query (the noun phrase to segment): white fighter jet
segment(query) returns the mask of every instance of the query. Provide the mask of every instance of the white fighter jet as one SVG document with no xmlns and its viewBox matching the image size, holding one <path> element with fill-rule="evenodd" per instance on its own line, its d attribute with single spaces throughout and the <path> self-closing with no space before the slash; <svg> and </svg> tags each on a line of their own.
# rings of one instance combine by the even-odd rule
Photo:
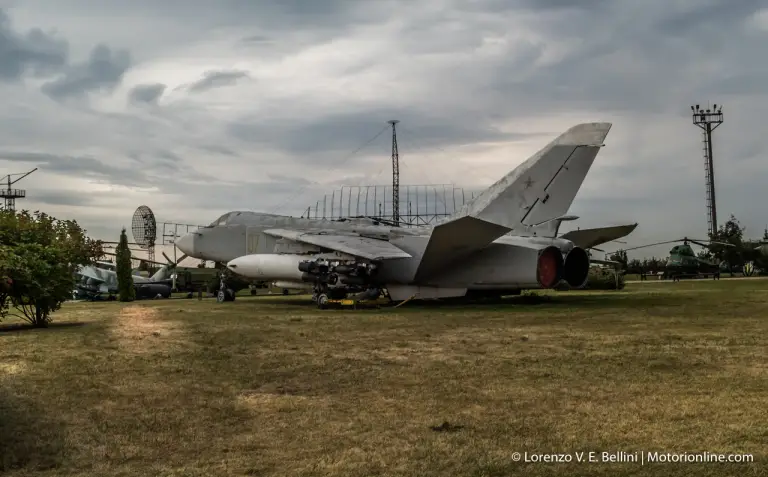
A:
<svg viewBox="0 0 768 477">
<path fill-rule="evenodd" d="M 191 257 L 225 263 L 230 271 L 249 278 L 274 282 L 280 288 L 312 289 L 314 302 L 324 308 L 330 299 L 340 299 L 352 294 L 367 298 L 376 297 L 385 289 L 392 300 L 457 297 L 480 294 L 503 295 L 519 293 L 523 289 L 554 288 L 566 284 L 573 288 L 584 287 L 591 262 L 607 262 L 591 259 L 587 250 L 630 234 L 638 224 L 573 231 L 558 237 L 560 223 L 578 218 L 566 215 L 611 127 L 611 123 L 585 123 L 572 127 L 438 225 L 406 228 L 382 224 L 374 218 L 337 220 L 296 218 L 269 214 L 235 211 L 224 215 L 210 225 L 179 238 L 175 246 Z M 234 300 L 234 296 L 223 281 L 218 297 L 220 301 Z"/>
</svg>

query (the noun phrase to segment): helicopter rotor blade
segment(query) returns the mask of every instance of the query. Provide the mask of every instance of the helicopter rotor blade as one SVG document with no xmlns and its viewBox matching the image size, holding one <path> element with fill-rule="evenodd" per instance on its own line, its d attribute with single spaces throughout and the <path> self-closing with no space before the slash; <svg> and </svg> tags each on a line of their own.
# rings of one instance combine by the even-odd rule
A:
<svg viewBox="0 0 768 477">
<path fill-rule="evenodd" d="M 625 252 L 638 249 L 645 248 L 653 246 L 667 244 L 679 242 L 683 241 L 682 239 L 680 240 L 672 240 L 654 243 L 635 247 L 624 249 Z"/>
<path fill-rule="evenodd" d="M 162 254 L 166 259 L 169 263 L 165 264 L 173 268 L 174 267 L 179 266 L 177 265 L 189 256 L 185 253 L 174 262 L 165 252 L 162 252 Z"/>
<path fill-rule="evenodd" d="M 144 258 L 138 257 L 131 255 L 130 258 L 137 261 L 151 263 L 157 265 L 165 265 L 165 264 L 155 261 Z M 112 256 L 117 257 L 116 253 L 104 251 L 103 254 Z"/>
<path fill-rule="evenodd" d="M 688 239 L 688 241 L 694 244 L 707 248 L 711 247 L 715 245 L 720 245 L 724 246 L 735 247 L 735 245 L 733 244 L 723 242 L 711 241 L 708 243 L 704 243 L 704 241 L 699 241 L 691 239 Z"/>
</svg>

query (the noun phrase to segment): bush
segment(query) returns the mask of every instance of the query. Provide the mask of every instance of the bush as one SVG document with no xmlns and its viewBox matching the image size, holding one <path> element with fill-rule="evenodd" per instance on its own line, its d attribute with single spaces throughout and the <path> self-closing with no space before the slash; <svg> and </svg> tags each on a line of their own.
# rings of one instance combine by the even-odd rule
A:
<svg viewBox="0 0 768 477">
<path fill-rule="evenodd" d="M 13 282 L 9 275 L 2 269 L 0 269 L 0 320 L 7 314 L 8 308 L 8 302 Z M 3 248 L 4 247 L 0 246 L 0 253 L 3 253 Z"/>
<path fill-rule="evenodd" d="M 16 315 L 39 327 L 46 327 L 50 320 L 50 314 L 59 309 L 63 302 L 71 298 L 75 283 L 75 272 L 79 266 L 88 264 L 103 254 L 101 243 L 87 238 L 83 229 L 74 221 L 57 220 L 41 212 L 30 213 L 26 211 L 18 212 L 5 210 L 0 212 L 0 304 L 0 317 L 20 311 L 23 315 Z"/>
<path fill-rule="evenodd" d="M 587 284 L 583 289 L 602 290 L 622 290 L 625 286 L 625 276 L 619 271 L 618 280 L 618 289 L 617 286 L 616 273 L 613 269 L 597 267 L 592 267 L 589 272 Z"/>
</svg>

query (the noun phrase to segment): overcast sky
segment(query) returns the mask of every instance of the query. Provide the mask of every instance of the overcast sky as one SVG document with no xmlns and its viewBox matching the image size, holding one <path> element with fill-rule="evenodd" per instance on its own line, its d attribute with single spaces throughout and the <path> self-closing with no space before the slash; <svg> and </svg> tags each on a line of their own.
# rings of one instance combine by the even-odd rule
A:
<svg viewBox="0 0 768 477">
<path fill-rule="evenodd" d="M 139 204 L 151 206 L 160 221 L 205 224 L 232 209 L 296 214 L 342 185 L 386 184 L 391 181 L 388 132 L 353 154 L 395 118 L 400 120 L 401 182 L 405 184 L 451 183 L 478 191 L 505 174 L 565 129 L 578 122 L 611 121 L 613 128 L 571 210 L 581 227 L 640 222 L 628 244 L 706 235 L 705 178 L 701 133 L 691 122 L 691 104 L 723 103 L 726 121 L 715 133 L 716 192 L 721 223 L 733 212 L 754 236 L 761 235 L 768 222 L 765 115 L 768 110 L 768 11 L 759 0 L 425 0 L 415 1 L 275 0 L 109 0 L 0 0 L 0 176 L 40 168 L 18 185 L 29 192 L 17 208 L 40 209 L 60 218 L 75 218 L 97 238 L 115 240 Z M 647 252 L 665 256 L 668 245 Z"/>
</svg>

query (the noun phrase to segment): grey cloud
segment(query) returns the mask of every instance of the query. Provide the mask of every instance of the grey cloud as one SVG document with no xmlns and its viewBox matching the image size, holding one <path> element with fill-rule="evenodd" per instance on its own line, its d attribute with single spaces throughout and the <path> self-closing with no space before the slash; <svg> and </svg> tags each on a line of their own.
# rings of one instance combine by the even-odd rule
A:
<svg viewBox="0 0 768 477">
<path fill-rule="evenodd" d="M 761 231 L 765 218 L 765 176 L 756 160 L 767 153 L 758 120 L 767 103 L 757 94 L 768 81 L 768 70 L 763 63 L 765 37 L 745 34 L 742 24 L 759 2 L 646 1 L 641 4 L 600 0 L 449 1 L 436 13 L 415 5 L 403 16 L 402 2 L 259 2 L 232 0 L 211 3 L 137 0 L 131 4 L 135 15 L 174 19 L 183 7 L 186 25 L 203 39 L 212 31 L 234 31 L 228 45 L 259 47 L 259 59 L 266 61 L 336 38 L 344 40 L 352 29 L 366 39 L 392 34 L 391 51 L 376 52 L 365 65 L 347 68 L 338 82 L 357 79 L 353 74 L 374 71 L 365 78 L 375 83 L 379 72 L 398 80 L 384 86 L 380 101 L 367 103 L 355 97 L 314 98 L 308 92 L 299 99 L 265 98 L 268 106 L 228 121 L 222 111 L 207 116 L 206 106 L 197 106 L 205 97 L 154 112 L 133 108 L 120 135 L 138 142 L 149 136 L 154 142 L 127 164 L 91 162 L 86 158 L 65 159 L 52 167 L 110 182 L 157 186 L 162 192 L 157 201 L 179 200 L 167 209 L 169 218 L 204 215 L 206 223 L 225 211 L 238 208 L 271 211 L 284 202 L 282 210 L 293 212 L 322 198 L 328 188 L 266 172 L 253 182 L 224 183 L 194 172 L 195 161 L 225 161 L 229 171 L 270 169 L 267 161 L 277 156 L 299 176 L 307 177 L 345 158 L 394 118 L 401 119 L 397 135 L 406 158 L 410 151 L 526 138 L 494 129 L 495 124 L 521 123 L 533 115 L 542 129 L 555 130 L 540 139 L 542 145 L 559 132 L 544 119 L 559 123 L 583 110 L 590 115 L 583 120 L 613 120 L 616 128 L 571 210 L 584 218 L 575 225 L 584 227 L 638 220 L 641 227 L 628 239 L 629 243 L 705 233 L 704 174 L 698 133 L 687 116 L 689 104 L 707 100 L 726 103 L 728 122 L 715 134 L 720 215 L 731 212 Z M 381 167 L 386 168 L 391 136 L 386 132 L 352 159 L 376 149 Z M 494 54 L 473 54 L 487 37 L 507 38 L 514 43 Z M 171 142 L 197 134 L 187 147 L 209 153 L 203 157 L 187 157 Z M 514 29 L 517 14 L 524 14 L 532 38 Z M 265 111 L 273 107 L 296 120 L 265 117 Z M 422 96 L 397 102 L 414 87 Z M 67 7 L 88 9 L 91 3 L 70 1 Z M 317 110 L 332 101 L 335 114 Z M 12 124 L 36 127 L 30 117 Z M 217 137 L 219 127 L 225 127 L 229 137 Z M 128 154 L 116 145 L 115 158 Z M 664 128 L 679 123 L 690 127 L 686 129 Z M 44 149 L 57 150 L 53 142 Z"/>
<path fill-rule="evenodd" d="M 614 3 L 613 0 L 482 0 L 472 3 L 472 10 L 501 12 L 519 9 L 534 10 L 541 10 L 545 11 L 550 10 L 593 10 L 598 8 L 607 7 Z"/>
<path fill-rule="evenodd" d="M 135 104 L 156 104 L 165 91 L 166 85 L 159 83 L 154 83 L 152 84 L 144 84 L 138 85 L 131 89 L 128 95 L 129 101 Z"/>
<path fill-rule="evenodd" d="M 206 181 L 212 183 L 218 182 L 215 178 L 198 173 L 191 167 L 184 165 L 183 159 L 169 151 L 157 151 L 150 153 L 127 152 L 132 161 L 118 165 L 107 164 L 93 157 L 18 151 L 0 151 L 0 157 L 6 160 L 34 164 L 47 172 L 82 178 L 88 178 L 128 187 L 141 188 L 154 187 L 163 188 L 175 184 L 181 188 L 189 181 Z"/>
<path fill-rule="evenodd" d="M 55 99 L 61 99 L 80 96 L 99 90 L 110 91 L 122 81 L 123 76 L 131 65 L 131 56 L 126 50 L 118 50 L 114 51 L 104 44 L 100 44 L 93 49 L 88 60 L 82 63 L 70 65 L 64 75 L 57 79 L 43 85 L 42 89 L 44 93 Z"/>
<path fill-rule="evenodd" d="M 251 35 L 240 40 L 241 43 L 245 45 L 263 45 L 272 43 L 274 41 L 270 37 L 263 35 Z"/>
<path fill-rule="evenodd" d="M 108 165 L 92 157 L 79 157 L 44 153 L 9 151 L 2 151 L 0 156 L 7 160 L 18 162 L 32 163 L 45 170 L 51 172 L 105 180 L 117 184 L 133 186 L 146 183 L 147 177 L 142 173 L 133 168 Z"/>
<path fill-rule="evenodd" d="M 238 80 L 249 77 L 248 73 L 244 71 L 232 70 L 234 71 L 209 71 L 205 73 L 203 78 L 197 81 L 188 87 L 189 92 L 199 93 L 207 91 L 211 89 L 227 86 L 235 84 Z"/>
<path fill-rule="evenodd" d="M 233 157 L 238 156 L 238 153 L 227 147 L 220 145 L 209 144 L 203 145 L 198 146 L 199 149 L 205 152 Z"/>
<path fill-rule="evenodd" d="M 184 166 L 184 159 L 171 151 L 167 150 L 160 150 L 149 152 L 133 152 L 128 155 L 136 162 L 135 169 L 145 174 L 144 180 L 150 181 L 154 184 L 161 184 L 166 183 L 165 176 L 170 175 L 177 179 L 181 173 L 186 179 L 201 180 L 209 179 L 198 174 L 189 168 Z"/>
<path fill-rule="evenodd" d="M 314 1 L 304 0 L 282 1 L 222 0 L 211 2 L 176 0 L 155 1 L 147 0 L 131 1 L 130 18 L 168 19 L 174 23 L 172 29 L 179 30 L 179 22 L 195 34 L 184 36 L 187 41 L 197 41 L 212 34 L 218 35 L 222 30 L 254 31 L 257 35 L 271 38 L 270 47 L 262 49 L 266 55 L 279 44 L 279 50 L 288 51 L 341 36 L 351 29 L 378 23 L 384 16 L 393 17 L 402 13 L 397 2 L 362 2 L 351 0 L 336 0 Z M 62 0 L 61 8 L 73 11 L 88 12 L 93 10 L 93 3 L 88 0 Z M 99 4 L 100 12 L 114 12 L 112 16 L 122 24 L 129 24 L 120 18 L 125 15 L 124 5 L 119 4 Z M 163 36 L 158 35 L 158 41 L 164 40 Z M 137 43 L 144 39 L 138 38 Z"/>
<path fill-rule="evenodd" d="M 443 147 L 485 141 L 512 141 L 526 138 L 531 135 L 502 132 L 493 128 L 488 118 L 465 116 L 459 119 L 426 114 L 416 110 L 395 110 L 374 109 L 370 110 L 332 115 L 305 121 L 300 120 L 290 121 L 255 116 L 230 123 L 227 128 L 233 136 L 243 141 L 255 143 L 265 143 L 289 153 L 304 157 L 304 161 L 326 164 L 330 161 L 337 161 L 363 147 L 370 150 L 365 141 L 373 138 L 377 132 L 389 127 L 387 121 L 391 119 L 399 119 L 398 129 L 405 138 L 430 146 L 439 145 Z M 382 133 L 373 146 L 380 150 L 389 151 L 392 134 Z"/>
<path fill-rule="evenodd" d="M 278 2 L 255 3 L 249 0 L 229 0 L 224 3 L 230 4 L 234 11 L 242 15 L 250 15 L 256 23 L 274 29 L 292 29 L 309 28 L 320 29 L 324 28 L 333 29 L 343 28 L 355 24 L 360 25 L 378 20 L 376 13 L 380 11 L 375 4 L 362 2 L 354 0 L 337 0 L 321 2 L 302 0 L 285 0 Z M 378 8 L 392 7 L 385 4 Z"/>
<path fill-rule="evenodd" d="M 523 107 L 545 112 L 560 109 L 566 104 L 572 109 L 596 109 L 623 112 L 668 112 L 675 102 L 713 91 L 713 85 L 731 75 L 729 64 L 736 64 L 742 70 L 761 49 L 763 40 L 743 34 L 742 22 L 757 8 L 757 0 L 727 4 L 728 13 L 720 16 L 718 8 L 691 1 L 689 8 L 679 12 L 665 6 L 650 3 L 638 14 L 620 8 L 615 2 L 611 8 L 599 8 L 586 12 L 541 20 L 540 28 L 551 40 L 571 44 L 572 51 L 562 59 L 546 66 L 521 69 L 519 64 L 500 64 L 488 87 L 487 104 L 491 107 L 505 107 L 510 103 L 497 100 L 502 92 L 515 92 L 510 98 Z M 708 68 L 705 74 L 697 71 L 713 59 L 713 49 L 723 67 L 716 70 Z"/>
<path fill-rule="evenodd" d="M 76 207 L 84 207 L 93 206 L 95 200 L 99 200 L 91 193 L 85 194 L 77 192 L 64 190 L 39 190 L 34 193 L 33 198 L 35 202 L 53 205 L 62 205 Z"/>
<path fill-rule="evenodd" d="M 313 197 L 320 194 L 320 190 L 308 185 L 302 179 L 290 179 L 283 181 L 255 181 L 247 183 L 223 184 L 211 183 L 196 185 L 192 188 L 167 188 L 166 191 L 176 194 L 183 200 L 183 207 L 168 212 L 173 220 L 178 220 L 189 216 L 187 211 L 194 210 L 198 222 L 209 223 L 222 213 L 232 210 L 248 210 L 289 214 L 298 212 L 306 200 L 300 198 L 308 196 Z"/>
<path fill-rule="evenodd" d="M 295 185 L 309 185 L 313 183 L 306 179 L 298 177 L 291 177 L 279 174 L 269 174 L 268 177 L 271 180 L 277 182 L 289 183 Z"/>
<path fill-rule="evenodd" d="M 707 27 L 706 33 L 717 33 L 724 25 L 740 21 L 765 6 L 765 2 L 761 0 L 741 0 L 737 2 L 690 2 L 688 8 L 684 8 L 679 11 L 672 9 L 670 13 L 662 18 L 657 25 L 658 30 L 670 35 L 679 36 L 691 33 L 699 35 L 706 32 L 702 28 Z"/>
<path fill-rule="evenodd" d="M 66 41 L 54 37 L 36 28 L 24 33 L 19 33 L 13 30 L 11 21 L 4 11 L 0 7 L 0 80 L 10 81 L 20 79 L 26 72 L 30 71 L 38 75 L 44 75 L 58 71 L 66 65 L 68 58 L 68 45 Z"/>
<path fill-rule="evenodd" d="M 708 85 L 707 89 L 717 91 L 721 94 L 728 95 L 764 95 L 766 92 L 766 79 L 768 79 L 768 68 L 763 64 L 761 65 L 756 65 L 754 71 L 736 72 L 728 72 L 725 77 L 713 81 Z"/>
<path fill-rule="evenodd" d="M 183 197 L 184 208 L 174 213 L 180 217 L 186 217 L 186 211 L 190 209 L 207 211 L 231 208 L 261 210 L 273 208 L 288 203 L 299 193 L 312 193 L 313 184 L 305 179 L 274 175 L 266 180 L 247 180 L 239 182 L 225 182 L 204 174 L 197 173 L 177 155 L 171 151 L 139 152 L 128 153 L 132 163 L 117 165 L 110 165 L 91 157 L 58 155 L 54 154 L 12 151 L 0 151 L 0 158 L 12 162 L 33 164 L 45 172 L 80 178 L 85 178 L 133 188 L 158 188 L 159 195 Z M 86 196 L 79 192 L 58 191 L 49 194 L 36 192 L 32 198 L 37 202 L 59 205 L 81 205 Z M 147 196 L 147 203 L 158 198 L 150 192 Z M 94 206 L 90 192 L 87 196 Z"/>
</svg>

